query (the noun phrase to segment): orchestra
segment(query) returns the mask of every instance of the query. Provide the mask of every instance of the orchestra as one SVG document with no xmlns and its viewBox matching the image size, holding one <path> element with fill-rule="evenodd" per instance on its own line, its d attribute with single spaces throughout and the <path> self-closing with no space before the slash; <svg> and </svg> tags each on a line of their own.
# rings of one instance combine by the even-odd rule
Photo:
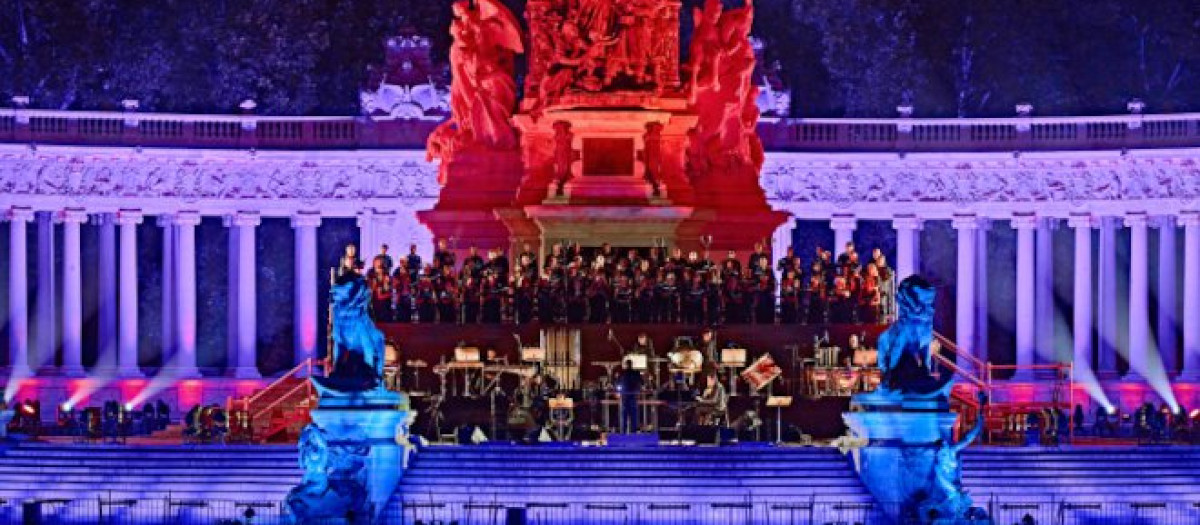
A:
<svg viewBox="0 0 1200 525">
<path fill-rule="evenodd" d="M 567 439 L 574 425 L 603 433 L 638 433 L 650 429 L 729 426 L 732 419 L 763 411 L 776 390 L 813 397 L 847 395 L 879 384 L 863 338 L 853 334 L 844 352 L 820 337 L 814 342 L 813 359 L 791 359 L 803 369 L 784 375 L 768 349 L 749 349 L 717 336 L 720 325 L 775 324 L 881 323 L 888 321 L 892 273 L 878 248 L 864 266 L 851 242 L 839 256 L 818 247 L 808 265 L 791 248 L 773 264 L 761 243 L 743 262 L 732 250 L 718 263 L 705 254 L 665 248 L 618 250 L 608 244 L 587 251 L 576 244 L 553 244 L 541 258 L 526 243 L 514 262 L 501 250 L 466 249 L 460 265 L 446 240 L 439 240 L 430 262 L 424 264 L 414 245 L 397 266 L 384 245 L 365 270 L 354 246 L 348 246 L 336 276 L 362 275 L 372 291 L 371 310 L 377 322 L 464 324 L 538 323 L 553 326 L 636 323 L 698 326 L 695 336 L 677 335 L 666 353 L 657 351 L 649 333 L 641 331 L 625 347 L 610 328 L 608 340 L 620 353 L 620 360 L 576 363 L 553 363 L 547 348 L 523 346 L 517 336 L 519 356 L 512 359 L 492 346 L 474 347 L 463 341 L 430 370 L 441 380 L 436 395 L 414 389 L 422 369 L 401 366 L 388 385 L 430 398 L 433 422 L 445 420 L 440 411 L 455 399 L 482 399 L 488 403 L 493 436 L 506 434 L 513 440 Z M 605 372 L 594 380 L 582 381 L 581 367 L 602 366 Z M 731 399 L 746 394 L 751 405 L 730 416 Z"/>
</svg>

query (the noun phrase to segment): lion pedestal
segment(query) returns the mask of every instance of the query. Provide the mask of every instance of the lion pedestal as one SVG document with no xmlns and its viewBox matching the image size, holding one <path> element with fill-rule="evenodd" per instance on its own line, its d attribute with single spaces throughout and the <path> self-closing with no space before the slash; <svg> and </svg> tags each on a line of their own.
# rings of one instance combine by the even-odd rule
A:
<svg viewBox="0 0 1200 525">
<path fill-rule="evenodd" d="M 361 277 L 351 271 L 340 277 L 330 290 L 333 313 L 334 368 L 328 376 L 309 378 L 319 395 L 318 405 L 311 413 L 312 423 L 305 427 L 299 440 L 300 464 L 304 472 L 302 481 L 288 493 L 286 504 L 295 523 L 323 523 L 332 520 L 378 516 L 395 490 L 407 462 L 409 428 L 413 417 L 407 395 L 384 389 L 382 379 L 384 352 L 382 335 L 370 320 L 366 310 L 371 293 Z"/>
<path fill-rule="evenodd" d="M 855 469 L 893 522 L 950 525 L 990 522 L 982 509 L 974 507 L 962 486 L 959 453 L 976 438 L 982 429 L 982 417 L 962 441 L 955 443 L 951 437 L 958 415 L 950 411 L 948 394 L 953 382 L 953 375 L 947 371 L 935 372 L 932 354 L 936 349 L 932 329 L 935 288 L 919 276 L 911 276 L 900 283 L 897 294 L 898 320 L 879 337 L 879 364 L 883 380 L 877 391 L 853 396 L 850 412 L 842 414 L 849 430 Z"/>
</svg>

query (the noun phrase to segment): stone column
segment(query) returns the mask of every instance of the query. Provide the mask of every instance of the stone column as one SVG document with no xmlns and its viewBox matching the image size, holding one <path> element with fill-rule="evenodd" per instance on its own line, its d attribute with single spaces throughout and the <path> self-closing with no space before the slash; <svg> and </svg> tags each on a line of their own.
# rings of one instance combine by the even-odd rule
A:
<svg viewBox="0 0 1200 525">
<path fill-rule="evenodd" d="M 1168 375 L 1174 375 L 1178 368 L 1176 358 L 1178 347 L 1177 331 L 1178 321 L 1176 282 L 1176 220 L 1173 215 L 1157 217 L 1153 225 L 1159 229 L 1159 261 L 1157 286 L 1158 316 L 1156 329 L 1158 353 L 1162 360 L 1163 367 Z"/>
<path fill-rule="evenodd" d="M 1054 363 L 1059 361 L 1058 351 L 1054 344 L 1054 329 L 1056 309 L 1054 302 L 1054 269 L 1053 258 L 1054 252 L 1053 233 L 1057 228 L 1058 219 L 1051 217 L 1039 218 L 1036 233 L 1035 268 L 1035 350 L 1035 364 Z M 1054 375 L 1046 371 L 1042 371 L 1043 375 Z"/>
<path fill-rule="evenodd" d="M 778 260 L 785 256 L 789 247 L 792 247 L 793 235 L 795 227 L 795 221 L 789 217 L 783 224 L 776 228 L 772 236 L 771 252 L 772 254 L 772 266 L 775 270 L 777 289 L 784 276 L 777 267 Z"/>
<path fill-rule="evenodd" d="M 917 252 L 919 248 L 919 241 L 917 233 L 922 228 L 922 220 L 914 216 L 901 216 L 893 219 L 893 226 L 897 233 L 897 248 L 896 275 L 897 283 L 917 272 Z"/>
<path fill-rule="evenodd" d="M 371 258 L 376 254 L 379 247 L 377 240 L 377 226 L 375 218 L 376 213 L 372 208 L 359 213 L 356 223 L 359 229 L 358 254 L 360 260 L 364 261 L 369 269 L 372 264 Z"/>
<path fill-rule="evenodd" d="M 256 379 L 262 377 L 257 369 L 257 357 L 256 260 L 256 228 L 262 221 L 257 213 L 239 212 L 232 220 L 237 230 L 238 250 L 238 263 L 237 267 L 238 283 L 237 305 L 238 311 L 238 359 L 234 377 L 248 379 Z"/>
<path fill-rule="evenodd" d="M 82 271 L 80 226 L 88 221 L 86 211 L 79 209 L 68 209 L 61 212 L 60 219 L 64 225 L 63 234 L 62 303 L 62 375 L 69 377 L 81 377 L 85 372 L 82 365 Z"/>
<path fill-rule="evenodd" d="M 192 211 L 178 212 L 174 218 L 177 236 L 178 249 L 177 253 L 176 324 L 177 334 L 176 351 L 173 361 L 179 378 L 195 378 L 200 376 L 197 366 L 196 344 L 197 338 L 197 287 L 195 237 L 195 227 L 202 221 L 199 213 Z"/>
<path fill-rule="evenodd" d="M 844 251 L 846 243 L 852 242 L 853 238 L 853 233 L 856 228 L 857 223 L 856 218 L 852 215 L 835 215 L 830 219 L 831 228 L 834 233 L 834 242 L 833 253 L 835 258 Z"/>
<path fill-rule="evenodd" d="M 110 374 L 116 370 L 118 339 L 118 300 L 117 249 L 116 228 L 113 215 L 108 213 L 94 215 L 93 221 L 98 227 L 98 235 L 99 255 L 97 279 L 98 305 L 97 309 L 98 327 L 98 356 L 95 368 Z"/>
<path fill-rule="evenodd" d="M 144 219 L 140 210 L 120 210 L 115 218 L 120 227 L 120 246 L 119 309 L 117 371 L 118 377 L 135 378 L 144 376 L 139 368 L 139 330 L 137 227 Z"/>
<path fill-rule="evenodd" d="M 1129 360 L 1130 368 L 1124 379 L 1128 381 L 1139 381 L 1145 379 L 1144 374 L 1148 370 L 1150 341 L 1148 260 L 1148 216 L 1143 213 L 1133 213 L 1125 216 L 1125 223 L 1130 229 L 1129 334 Z"/>
<path fill-rule="evenodd" d="M 173 216 L 164 214 L 158 217 L 158 224 L 162 229 L 162 253 L 161 300 L 162 315 L 161 346 L 160 351 L 163 367 L 168 367 L 175 355 L 177 344 L 177 324 L 178 320 L 176 311 L 177 269 L 176 263 L 177 255 L 177 231 Z"/>
<path fill-rule="evenodd" d="M 14 378 L 29 377 L 33 372 L 29 364 L 29 327 L 28 310 L 27 223 L 34 219 L 34 212 L 28 208 L 11 208 L 6 215 L 10 223 L 8 286 L 8 309 L 9 374 Z"/>
<path fill-rule="evenodd" d="M 321 222 L 321 215 L 314 213 L 298 213 L 292 217 L 292 225 L 295 231 L 294 255 L 295 279 L 294 315 L 295 319 L 295 360 L 297 364 L 318 355 L 317 333 L 318 329 L 318 307 L 317 288 L 318 284 L 317 259 L 317 230 Z"/>
<path fill-rule="evenodd" d="M 55 373 L 55 356 L 58 345 L 57 303 L 59 299 L 56 283 L 56 273 L 58 269 L 55 256 L 55 229 L 53 212 L 42 212 L 37 215 L 37 287 L 35 291 L 35 312 L 36 332 L 33 364 L 38 373 Z"/>
<path fill-rule="evenodd" d="M 1036 216 L 1030 214 L 1026 215 L 1013 215 L 1012 225 L 1017 231 L 1018 240 L 1016 290 L 1016 365 L 1021 366 L 1035 365 L 1035 347 L 1036 343 L 1035 320 L 1035 232 L 1038 222 Z M 1019 369 L 1012 379 L 1020 381 L 1032 380 L 1033 376 L 1030 369 Z"/>
<path fill-rule="evenodd" d="M 1073 297 L 1074 308 L 1073 317 L 1073 361 L 1077 370 L 1093 370 L 1091 362 L 1093 345 L 1092 304 L 1093 287 L 1092 276 L 1092 236 L 1093 220 L 1089 214 L 1071 215 L 1067 224 L 1074 229 L 1074 274 Z"/>
<path fill-rule="evenodd" d="M 975 277 L 976 287 L 975 330 L 976 340 L 973 345 L 976 357 L 985 362 L 989 362 L 989 342 L 988 331 L 990 318 L 988 299 L 989 295 L 988 264 L 988 232 L 991 228 L 989 219 L 977 219 L 978 229 L 976 236 L 976 272 Z"/>
<path fill-rule="evenodd" d="M 1118 338 L 1117 325 L 1118 319 L 1117 312 L 1117 276 L 1118 272 L 1117 249 L 1117 237 L 1118 219 L 1114 217 L 1105 217 L 1100 220 L 1100 228 L 1098 259 L 1098 272 L 1097 287 L 1099 295 L 1097 302 L 1097 324 L 1098 332 L 1096 366 L 1097 375 L 1102 378 L 1111 379 L 1117 377 L 1117 344 Z"/>
<path fill-rule="evenodd" d="M 979 352 L 973 347 L 975 343 L 976 271 L 976 238 L 978 227 L 978 218 L 973 215 L 954 216 L 952 224 L 957 231 L 956 305 L 956 344 L 961 351 L 977 356 Z"/>
<path fill-rule="evenodd" d="M 226 334 L 227 338 L 226 353 L 226 375 L 231 377 L 235 376 L 238 364 L 239 346 L 238 334 L 239 320 L 238 308 L 239 278 L 238 268 L 240 244 L 238 238 L 239 229 L 234 225 L 234 215 L 225 215 L 223 221 L 227 235 L 227 255 Z"/>
<path fill-rule="evenodd" d="M 1184 298 L 1182 327 L 1183 331 L 1183 369 L 1179 378 L 1193 382 L 1200 381 L 1200 212 L 1188 211 L 1180 215 L 1180 222 L 1185 230 L 1184 263 L 1184 282 L 1182 291 Z"/>
</svg>

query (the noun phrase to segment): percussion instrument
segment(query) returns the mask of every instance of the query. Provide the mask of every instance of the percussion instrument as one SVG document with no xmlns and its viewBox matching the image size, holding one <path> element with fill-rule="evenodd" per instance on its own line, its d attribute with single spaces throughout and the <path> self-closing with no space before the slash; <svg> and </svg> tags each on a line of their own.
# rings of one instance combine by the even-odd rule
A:
<svg viewBox="0 0 1200 525">
<path fill-rule="evenodd" d="M 668 357 L 673 368 L 677 369 L 681 371 L 695 373 L 701 370 L 703 366 L 703 355 L 699 350 L 691 349 L 684 349 L 668 353 Z"/>
</svg>

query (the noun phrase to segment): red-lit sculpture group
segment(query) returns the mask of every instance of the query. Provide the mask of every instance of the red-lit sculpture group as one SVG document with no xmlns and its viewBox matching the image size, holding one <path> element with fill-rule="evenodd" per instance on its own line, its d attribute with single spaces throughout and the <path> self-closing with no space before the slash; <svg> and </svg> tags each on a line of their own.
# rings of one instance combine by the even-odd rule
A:
<svg viewBox="0 0 1200 525">
<path fill-rule="evenodd" d="M 451 102 L 452 118 L 429 137 L 428 155 L 441 160 L 439 178 L 443 186 L 437 207 L 419 215 L 437 238 L 453 240 L 452 245 L 500 248 L 511 253 L 526 243 L 544 249 L 557 242 L 642 248 L 669 245 L 695 250 L 705 244 L 714 249 L 748 253 L 753 245 L 769 236 L 785 216 L 769 208 L 758 180 L 764 156 L 756 131 L 758 90 L 752 80 L 756 56 L 749 36 L 753 15 L 752 4 L 727 10 L 716 0 L 696 9 L 689 63 L 679 63 L 680 0 L 531 0 L 526 4 L 526 35 L 517 20 L 496 0 L 461 0 L 454 5 Z M 513 58 L 529 48 L 523 99 L 518 107 Z"/>
</svg>

